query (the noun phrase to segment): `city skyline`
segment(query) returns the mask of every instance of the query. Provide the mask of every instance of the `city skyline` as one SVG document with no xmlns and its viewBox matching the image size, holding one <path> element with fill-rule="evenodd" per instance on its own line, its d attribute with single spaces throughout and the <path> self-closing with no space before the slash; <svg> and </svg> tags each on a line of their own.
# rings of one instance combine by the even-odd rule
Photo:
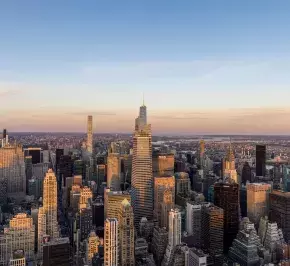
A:
<svg viewBox="0 0 290 266">
<path fill-rule="evenodd" d="M 133 121 L 144 94 L 153 134 L 288 134 L 290 126 L 285 123 L 289 116 L 290 78 L 288 74 L 290 66 L 289 12 L 290 3 L 286 1 L 245 1 L 235 4 L 226 0 L 221 4 L 210 1 L 184 1 L 182 5 L 176 2 L 146 1 L 146 4 L 132 1 L 111 4 L 99 1 L 88 1 L 84 4 L 78 3 L 40 2 L 31 0 L 24 3 L 2 2 L 0 10 L 1 38 L 0 49 L 0 124 L 12 131 L 57 132 L 85 132 L 85 116 L 94 115 L 94 132 L 128 133 L 133 131 Z"/>
</svg>

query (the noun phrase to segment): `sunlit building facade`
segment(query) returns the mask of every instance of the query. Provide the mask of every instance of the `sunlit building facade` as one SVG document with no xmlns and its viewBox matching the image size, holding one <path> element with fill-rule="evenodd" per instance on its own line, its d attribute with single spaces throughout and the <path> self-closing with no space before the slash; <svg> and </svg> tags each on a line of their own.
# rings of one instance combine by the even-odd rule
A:
<svg viewBox="0 0 290 266">
<path fill-rule="evenodd" d="M 115 266 L 119 265 L 119 240 L 118 233 L 119 227 L 117 218 L 110 218 L 105 220 L 104 245 L 105 250 L 104 253 L 104 265 L 107 266 Z"/>
<path fill-rule="evenodd" d="M 6 202 L 7 196 L 9 196 L 17 198 L 24 197 L 26 190 L 26 183 L 25 168 L 24 153 L 22 150 L 22 146 L 17 145 L 11 146 L 13 145 L 7 145 L 0 149 L 0 202 L 2 203 Z"/>
<path fill-rule="evenodd" d="M 251 222 L 257 225 L 259 224 L 261 217 L 268 216 L 269 206 L 269 194 L 271 190 L 271 186 L 270 184 L 262 183 L 253 183 L 249 184 L 248 182 L 247 187 L 247 215 Z"/>
<path fill-rule="evenodd" d="M 93 151 L 93 117 L 90 115 L 89 114 L 87 121 L 87 151 L 90 153 L 94 152 Z"/>
<path fill-rule="evenodd" d="M 131 204 L 131 196 L 128 192 L 118 191 L 110 191 L 110 189 L 106 189 L 105 191 L 104 200 L 104 204 L 105 218 L 117 218 L 118 216 L 119 207 L 121 203 L 124 199 L 127 199 Z"/>
<path fill-rule="evenodd" d="M 161 222 L 161 214 L 162 204 L 164 200 L 164 194 L 167 193 L 171 193 L 172 201 L 175 202 L 175 180 L 174 176 L 164 176 L 160 177 L 154 177 L 154 218 Z"/>
<path fill-rule="evenodd" d="M 23 213 L 19 213 L 12 218 L 9 222 L 9 227 L 4 229 L 4 234 L 6 238 L 7 244 L 7 248 L 8 258 L 12 257 L 14 251 L 19 250 L 23 250 L 27 260 L 34 260 L 35 234 L 35 226 L 32 218 L 27 216 L 27 214 Z"/>
<path fill-rule="evenodd" d="M 232 149 L 232 145 L 230 145 L 227 155 L 225 159 L 225 164 L 224 173 L 224 178 L 227 180 L 232 180 L 236 183 L 238 183 L 238 177 L 235 165 L 235 157 Z"/>
<path fill-rule="evenodd" d="M 133 210 L 130 203 L 127 199 L 124 199 L 121 204 L 120 207 L 118 215 L 119 229 L 119 258 L 120 264 L 118 265 L 125 266 L 134 266 L 135 264 L 134 251 L 135 251 L 134 246 L 134 217 Z"/>
<path fill-rule="evenodd" d="M 118 191 L 120 190 L 121 182 L 121 164 L 120 155 L 117 153 L 109 153 L 107 160 L 107 187 L 111 189 L 111 190 Z"/>
<path fill-rule="evenodd" d="M 49 169 L 46 175 L 44 180 L 43 191 L 43 210 L 46 216 L 46 234 L 48 235 L 52 238 L 58 238 L 59 236 L 58 226 L 57 213 L 57 182 L 56 177 L 52 169 Z"/>
<path fill-rule="evenodd" d="M 98 237 L 94 231 L 92 231 L 89 236 L 86 245 L 86 256 L 87 264 L 90 266 L 92 265 L 92 260 L 96 253 L 97 254 L 99 251 L 99 246 L 102 245 L 103 245 L 103 239 Z"/>
</svg>

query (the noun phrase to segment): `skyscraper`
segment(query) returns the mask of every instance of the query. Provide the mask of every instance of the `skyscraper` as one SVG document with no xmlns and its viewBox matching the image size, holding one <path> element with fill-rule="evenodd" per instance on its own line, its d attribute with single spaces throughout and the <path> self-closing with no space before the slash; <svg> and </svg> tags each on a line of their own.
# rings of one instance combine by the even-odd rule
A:
<svg viewBox="0 0 290 266">
<path fill-rule="evenodd" d="M 146 217 L 149 221 L 153 216 L 153 188 L 152 165 L 152 146 L 151 125 L 145 123 L 147 122 L 146 114 L 146 107 L 144 105 L 140 109 L 140 113 L 137 124 L 133 139 L 133 154 L 132 177 L 132 204 L 134 211 L 135 224 L 137 228 L 142 217 Z"/>
<path fill-rule="evenodd" d="M 248 180 L 249 183 L 250 182 L 252 182 L 252 177 L 251 168 L 248 162 L 245 162 L 245 163 L 242 169 L 242 182 L 245 186 Z"/>
<path fill-rule="evenodd" d="M 121 187 L 121 162 L 120 157 L 118 153 L 109 153 L 107 160 L 107 187 L 115 191 L 119 191 Z"/>
<path fill-rule="evenodd" d="M 271 222 L 275 222 L 279 225 L 277 226 L 282 229 L 286 241 L 290 241 L 290 222 L 289 224 L 290 218 L 290 192 L 286 192 L 275 190 L 270 194 L 270 220 Z"/>
<path fill-rule="evenodd" d="M 223 260 L 224 224 L 224 213 L 223 209 L 213 205 L 207 206 L 204 205 L 202 208 L 202 230 L 203 248 L 209 253 L 210 257 L 209 259 L 214 263 L 208 265 L 223 265 Z"/>
<path fill-rule="evenodd" d="M 168 189 L 166 191 L 165 189 L 163 196 L 163 200 L 161 204 L 161 214 L 160 221 L 161 227 L 167 228 L 168 230 L 168 221 L 169 213 L 174 207 L 175 202 L 174 199 L 174 195 L 172 195 L 172 191 Z"/>
<path fill-rule="evenodd" d="M 44 180 L 43 191 L 43 210 L 46 216 L 46 234 L 47 234 L 52 238 L 58 238 L 59 236 L 58 228 L 57 213 L 57 182 L 56 177 L 52 169 L 49 169 L 46 175 Z"/>
<path fill-rule="evenodd" d="M 27 214 L 23 213 L 19 213 L 12 218 L 9 222 L 9 227 L 4 229 L 4 234 L 6 238 L 7 244 L 8 258 L 12 256 L 14 251 L 19 250 L 23 250 L 27 260 L 34 260 L 34 254 L 35 232 L 35 226 L 32 218 L 27 216 Z"/>
<path fill-rule="evenodd" d="M 120 265 L 123 266 L 135 266 L 134 251 L 135 251 L 134 246 L 134 219 L 133 210 L 130 203 L 127 199 L 124 199 L 121 204 L 118 215 L 119 229 L 119 255 Z"/>
<path fill-rule="evenodd" d="M 170 260 L 173 253 L 174 249 L 176 246 L 181 244 L 181 212 L 178 210 L 180 209 L 172 209 L 169 213 L 169 224 L 168 241 L 168 245 L 166 251 L 166 253 L 164 259 L 164 265 L 168 265 L 168 263 Z"/>
<path fill-rule="evenodd" d="M 186 221 L 186 230 L 189 235 L 194 237 L 193 238 L 194 246 L 201 249 L 203 240 L 202 235 L 202 212 L 203 208 L 205 208 L 211 206 L 211 203 L 204 202 L 204 203 L 191 202 L 187 202 Z"/>
<path fill-rule="evenodd" d="M 89 114 L 87 121 L 87 151 L 90 153 L 94 152 L 93 151 L 93 117 L 90 115 Z"/>
<path fill-rule="evenodd" d="M 87 263 L 88 265 L 92 265 L 92 260 L 95 254 L 99 252 L 99 246 L 102 244 L 103 240 L 104 239 L 101 239 L 96 235 L 94 231 L 92 231 L 89 236 L 86 245 L 86 257 Z"/>
<path fill-rule="evenodd" d="M 186 197 L 189 193 L 191 186 L 191 185 L 188 173 L 184 172 L 179 172 L 175 173 L 175 181 L 176 187 L 175 191 L 177 197 L 178 194 L 186 195 Z"/>
<path fill-rule="evenodd" d="M 26 180 L 25 169 L 24 154 L 22 150 L 22 146 L 17 145 L 13 146 L 9 145 L 5 145 L 7 146 L 0 148 L 0 202 L 1 204 L 5 203 L 7 196 L 18 198 L 23 198 L 26 192 Z"/>
<path fill-rule="evenodd" d="M 105 248 L 104 261 L 104 265 L 107 266 L 114 266 L 118 265 L 119 261 L 118 253 L 119 249 L 118 234 L 118 222 L 117 218 L 110 218 L 105 220 L 105 229 L 104 242 Z"/>
<path fill-rule="evenodd" d="M 237 234 L 239 229 L 239 210 L 240 206 L 239 201 L 239 185 L 235 183 L 216 183 L 214 187 L 214 204 L 224 210 L 224 248 L 226 252 L 231 245 Z"/>
<path fill-rule="evenodd" d="M 162 176 L 173 176 L 174 174 L 174 154 L 162 153 L 154 151 L 153 154 L 152 162 L 153 172 L 153 177 Z"/>
<path fill-rule="evenodd" d="M 230 145 L 227 155 L 225 159 L 225 165 L 224 174 L 224 178 L 229 179 L 227 180 L 231 179 L 236 183 L 238 183 L 238 179 L 237 172 L 235 166 L 235 157 L 232 149 L 232 145 Z"/>
<path fill-rule="evenodd" d="M 120 204 L 125 198 L 130 202 L 131 202 L 131 196 L 128 192 L 118 191 L 110 191 L 110 189 L 106 189 L 104 197 L 104 201 L 105 218 L 117 218 Z"/>
<path fill-rule="evenodd" d="M 46 237 L 46 215 L 44 211 L 43 207 L 40 207 L 38 213 L 38 224 L 37 222 L 38 228 L 37 232 L 38 234 L 37 244 L 38 258 L 41 259 L 42 259 L 43 255 L 43 248 L 44 240 L 43 242 L 45 235 Z"/>
<path fill-rule="evenodd" d="M 262 183 L 253 183 L 251 184 L 247 184 L 247 215 L 250 221 L 256 225 L 257 227 L 259 223 L 261 218 L 261 217 L 268 216 L 269 208 L 269 194 L 271 189 L 271 185 L 270 184 Z"/>
<path fill-rule="evenodd" d="M 266 166 L 266 146 L 264 145 L 256 145 L 256 176 L 265 176 Z"/>
<path fill-rule="evenodd" d="M 161 204 L 163 203 L 164 195 L 167 190 L 171 193 L 173 201 L 174 203 L 175 201 L 175 180 L 174 176 L 166 176 L 162 177 L 155 177 L 154 180 L 154 216 L 160 223 L 161 221 Z"/>
<path fill-rule="evenodd" d="M 55 265 L 64 266 L 71 266 L 72 259 L 71 256 L 71 250 L 69 238 L 65 237 L 67 238 L 57 238 L 52 240 L 47 243 L 44 244 L 43 251 L 43 266 L 57 266 Z"/>
</svg>

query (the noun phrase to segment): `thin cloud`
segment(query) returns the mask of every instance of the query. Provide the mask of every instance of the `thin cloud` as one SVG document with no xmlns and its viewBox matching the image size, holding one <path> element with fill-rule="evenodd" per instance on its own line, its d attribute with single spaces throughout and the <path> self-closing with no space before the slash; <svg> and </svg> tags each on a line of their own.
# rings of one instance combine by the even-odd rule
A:
<svg viewBox="0 0 290 266">
<path fill-rule="evenodd" d="M 0 91 L 0 99 L 2 98 L 11 96 L 20 94 L 21 93 L 23 92 L 20 90 L 6 90 L 4 91 Z"/>
<path fill-rule="evenodd" d="M 98 116 L 114 116 L 117 114 L 113 112 L 99 111 L 91 112 L 87 111 L 83 111 L 81 112 L 76 112 L 66 113 L 69 115 L 83 116 L 87 115 Z"/>
</svg>

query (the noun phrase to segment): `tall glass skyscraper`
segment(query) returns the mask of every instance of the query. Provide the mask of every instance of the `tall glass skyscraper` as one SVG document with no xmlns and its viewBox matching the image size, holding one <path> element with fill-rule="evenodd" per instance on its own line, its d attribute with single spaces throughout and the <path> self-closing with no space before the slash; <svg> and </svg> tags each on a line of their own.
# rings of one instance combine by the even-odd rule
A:
<svg viewBox="0 0 290 266">
<path fill-rule="evenodd" d="M 147 122 L 146 111 L 146 106 L 142 106 L 140 109 L 140 113 L 138 118 L 136 120 L 136 125 L 133 140 L 133 151 L 132 174 L 132 205 L 134 210 L 135 226 L 139 227 L 138 226 L 140 221 L 142 217 L 146 217 L 149 220 L 153 218 L 153 185 L 152 162 L 152 144 L 151 125 L 145 123 Z"/>
</svg>

